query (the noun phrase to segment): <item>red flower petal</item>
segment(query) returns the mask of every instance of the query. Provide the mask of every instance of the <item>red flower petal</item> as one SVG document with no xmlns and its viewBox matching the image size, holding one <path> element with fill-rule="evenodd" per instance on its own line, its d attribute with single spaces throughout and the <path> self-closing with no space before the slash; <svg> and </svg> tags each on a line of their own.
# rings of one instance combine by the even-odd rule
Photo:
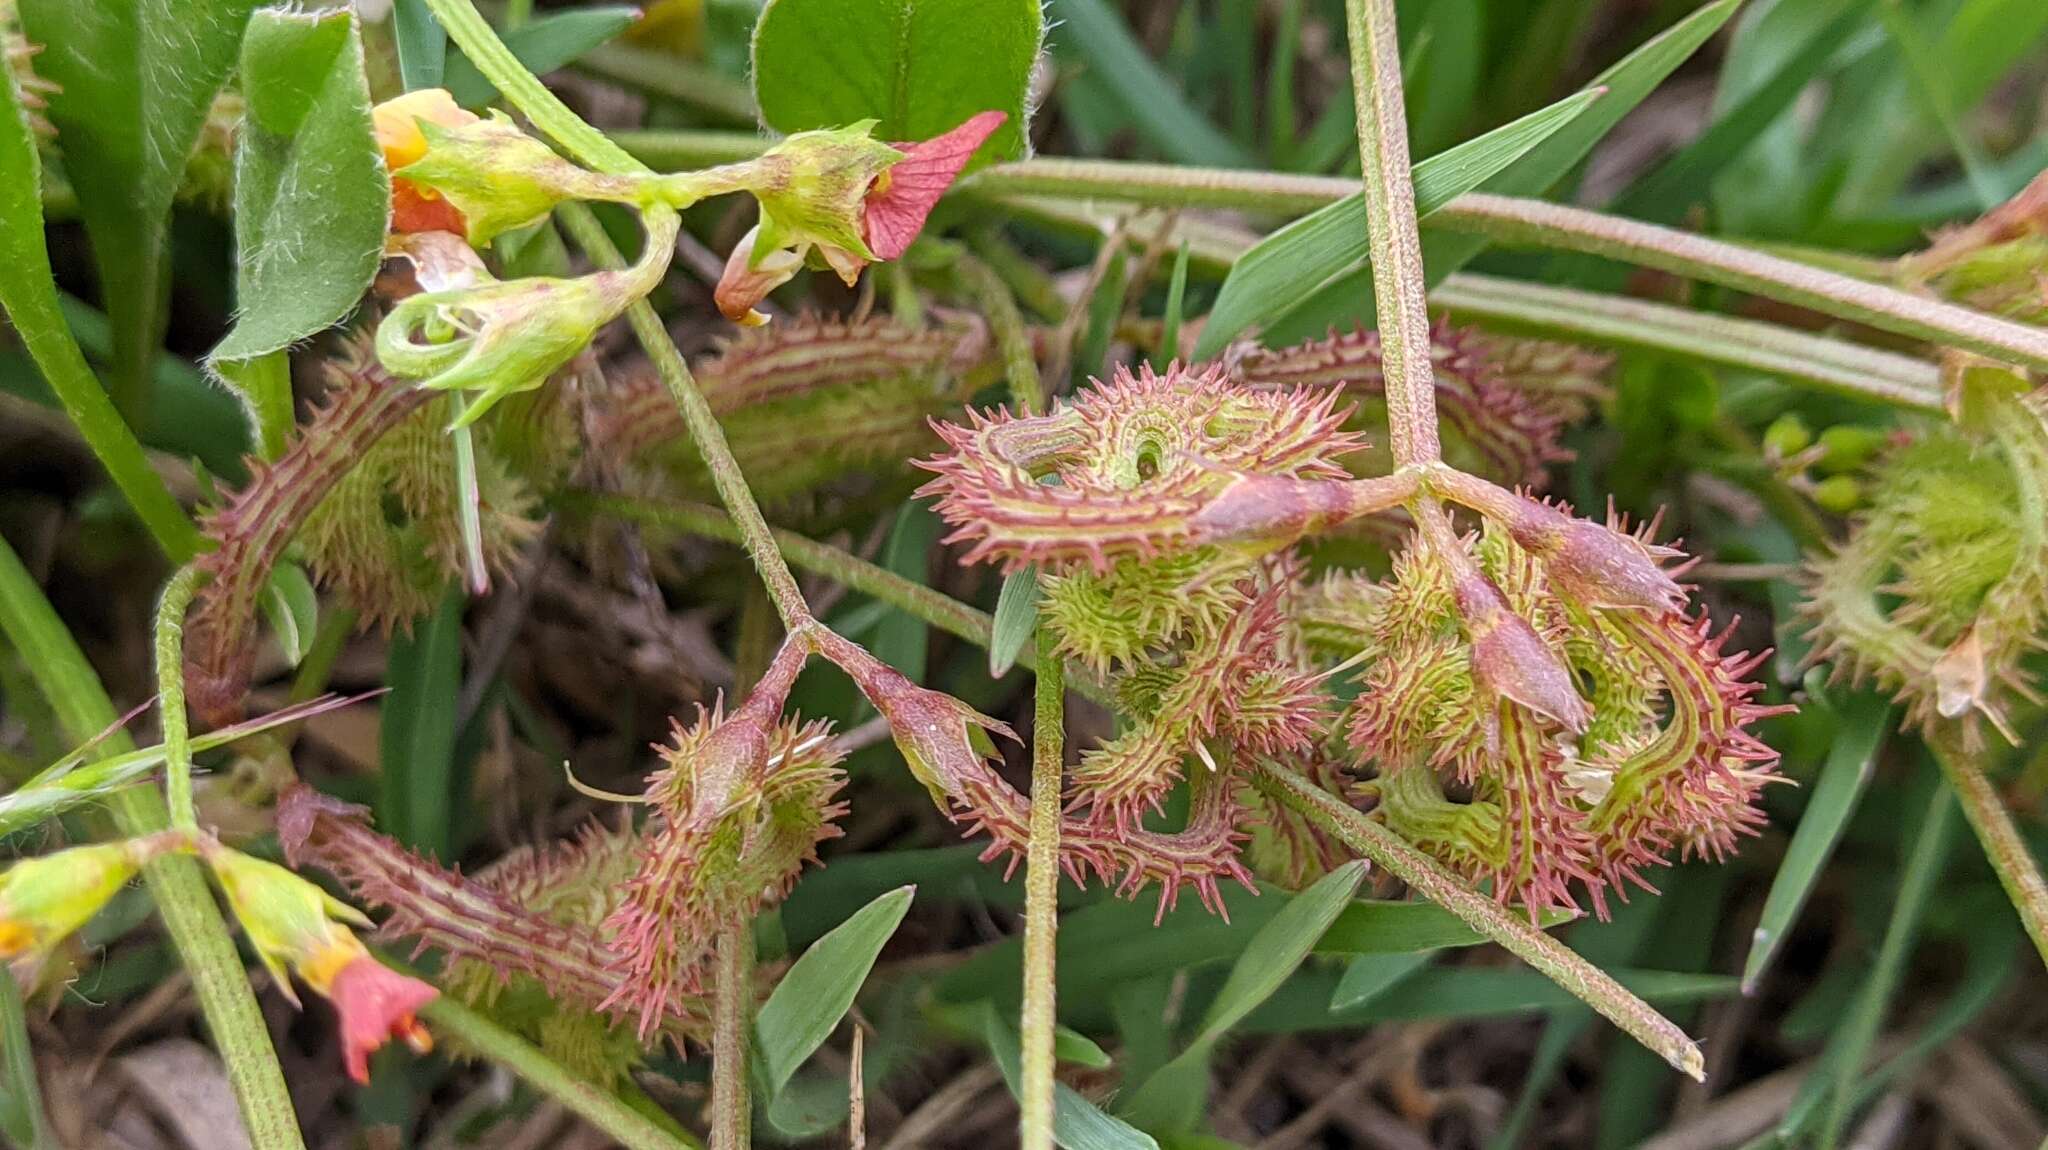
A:
<svg viewBox="0 0 2048 1150">
<path fill-rule="evenodd" d="M 327 993 L 339 1012 L 345 1064 L 350 1077 L 359 1083 L 368 1082 L 367 1056 L 393 1037 L 401 1039 L 418 1052 L 431 1049 L 431 1037 L 415 1017 L 416 1012 L 439 995 L 437 989 L 423 982 L 392 970 L 366 955 L 349 963 L 335 977 Z"/>
<path fill-rule="evenodd" d="M 893 144 L 905 157 L 888 171 L 865 200 L 864 239 L 878 260 L 898 259 L 921 231 L 929 212 L 961 172 L 980 145 L 1008 118 L 1001 110 L 978 113 L 950 131 L 926 141 Z"/>
</svg>

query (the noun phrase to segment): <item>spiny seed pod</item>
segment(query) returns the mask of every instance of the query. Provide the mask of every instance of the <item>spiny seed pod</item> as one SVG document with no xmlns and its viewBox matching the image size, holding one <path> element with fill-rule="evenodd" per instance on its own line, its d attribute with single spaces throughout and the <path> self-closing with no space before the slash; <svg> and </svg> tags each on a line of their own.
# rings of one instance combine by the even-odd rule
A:
<svg viewBox="0 0 2048 1150">
<path fill-rule="evenodd" d="M 276 461 L 250 461 L 251 480 L 221 507 L 201 520 L 202 532 L 216 545 L 196 560 L 209 577 L 200 588 L 186 626 L 186 674 L 190 705 L 208 725 L 220 726 L 239 718 L 255 658 L 254 631 L 261 598 L 275 567 L 303 523 L 384 436 L 427 403 L 428 395 L 399 385 L 356 349 L 328 365 L 329 388 L 322 405 Z"/>
<path fill-rule="evenodd" d="M 746 329 L 718 354 L 693 366 L 698 383 L 758 497 L 786 498 L 849 475 L 884 472 L 935 443 L 928 420 L 957 407 L 992 379 L 996 370 L 985 325 L 962 316 L 917 329 L 882 317 L 853 321 L 807 318 L 769 328 Z M 643 365 L 620 374 L 592 419 L 592 443 L 609 456 L 651 468 L 692 492 L 708 492 L 711 486 L 699 452 L 687 436 L 671 395 L 653 371 Z"/>
<path fill-rule="evenodd" d="M 472 878 L 418 855 L 369 827 L 366 809 L 296 785 L 278 803 L 278 833 L 287 858 L 295 866 L 313 865 L 339 878 L 359 902 L 390 912 L 378 933 L 389 940 L 413 939 L 416 951 L 437 950 L 449 960 L 440 981 L 448 992 L 487 1011 L 595 1077 L 607 1078 L 627 1069 L 642 1047 L 632 1029 L 597 1008 L 625 989 L 601 927 L 621 901 L 620 890 L 639 865 L 641 844 L 637 836 L 591 824 L 569 842 L 514 851 Z M 673 1043 L 708 1035 L 708 1005 L 699 997 L 677 993 L 663 1011 L 661 1033 Z M 589 1018 L 597 1030 L 558 1022 L 564 1016 Z"/>
<path fill-rule="evenodd" d="M 1806 611 L 1813 619 L 1814 661 L 1833 661 L 1837 675 L 1874 682 L 1899 697 L 1910 724 L 1925 725 L 1938 718 L 1962 721 L 1964 738 L 1977 745 L 1979 716 L 2016 742 L 2004 716 L 2014 700 L 2039 701 L 2021 660 L 2041 643 L 2048 614 L 2048 401 L 2001 368 L 1965 368 L 1956 375 L 1962 421 L 1924 426 L 1876 464 L 1869 476 L 1867 506 L 1840 547 L 1811 562 Z"/>
<path fill-rule="evenodd" d="M 1350 477 L 1339 460 L 1362 446 L 1360 437 L 1341 429 L 1348 412 L 1338 409 L 1336 390 L 1259 390 L 1232 384 L 1219 365 L 1132 374 L 1124 369 L 1039 418 L 970 413 L 970 426 L 935 425 L 951 450 L 918 465 L 938 474 L 921 491 L 955 529 L 948 542 L 971 541 L 963 563 L 995 558 L 1009 571 L 1033 562 L 1059 573 L 1083 564 L 1107 574 L 1118 557 L 1154 558 L 1224 541 L 1255 554 L 1280 549 L 1316 527 L 1389 503 L 1381 481 L 1328 482 Z"/>
<path fill-rule="evenodd" d="M 1366 666 L 1348 724 L 1349 742 L 1378 768 L 1376 817 L 1474 881 L 1489 881 L 1502 902 L 1520 901 L 1531 913 L 1578 906 L 1573 890 L 1582 888 L 1602 915 L 1610 887 L 1625 898 L 1628 882 L 1649 889 L 1640 872 L 1677 852 L 1720 857 L 1763 820 L 1755 802 L 1777 759 L 1747 728 L 1780 709 L 1753 702 L 1760 685 L 1745 678 L 1763 657 L 1726 653 L 1705 620 L 1639 606 L 1610 606 L 1580 598 L 1506 527 L 1489 520 L 1478 539 L 1423 539 L 1398 556 L 1393 577 L 1377 587 L 1343 575 L 1317 589 L 1303 609 L 1306 635 L 1333 654 L 1364 657 Z M 1485 637 L 1512 627 L 1517 643 L 1490 649 Z M 1471 590 L 1475 578 L 1490 589 L 1476 605 Z M 1475 634 L 1475 605 L 1489 612 Z M 1470 798 L 1448 797 L 1449 782 Z"/>
<path fill-rule="evenodd" d="M 665 765 L 649 777 L 647 798 L 656 816 L 643 841 L 638 867 L 605 925 L 612 936 L 612 965 L 624 983 L 602 1006 L 637 1013 L 643 1039 L 660 1026 L 674 999 L 699 989 L 703 966 L 718 932 L 748 921 L 765 900 L 785 893 L 805 863 L 815 861 L 817 844 L 840 833 L 834 822 L 846 809 L 832 800 L 844 780 L 836 765 L 842 757 L 824 723 L 805 724 L 781 718 L 784 701 L 805 660 L 805 646 L 787 641 L 744 704 L 729 715 L 717 706 L 688 728 L 677 726 L 674 745 L 660 749 Z"/>
<path fill-rule="evenodd" d="M 1451 465 L 1505 482 L 1538 486 L 1546 482 L 1548 465 L 1570 457 L 1559 441 L 1564 427 L 1584 413 L 1579 390 L 1598 369 L 1595 361 L 1554 344 L 1501 339 L 1440 323 L 1433 332 L 1432 354 L 1438 411 L 1443 425 L 1445 458 Z M 1378 333 L 1354 330 L 1340 334 L 1333 330 L 1328 337 L 1281 349 L 1252 348 L 1239 355 L 1231 366 L 1234 380 L 1254 388 L 1337 387 L 1356 406 L 1347 426 L 1384 443 L 1386 412 Z M 1349 461 L 1355 471 L 1378 474 L 1390 469 L 1388 459 L 1364 453 Z M 1529 387 L 1502 362 L 1511 354 L 1513 364 L 1531 377 Z"/>
<path fill-rule="evenodd" d="M 330 488 L 307 515 L 295 539 L 319 580 L 338 589 L 360 613 L 363 625 L 389 629 L 408 624 L 435 606 L 442 588 L 464 570 L 455 446 L 445 432 L 450 400 L 437 396 L 407 408 L 403 417 L 381 435 L 365 438 L 367 425 L 350 420 L 350 412 L 383 410 L 374 401 L 352 398 L 343 391 L 330 400 L 331 419 L 310 425 L 300 438 L 309 444 L 328 435 L 354 448 L 354 459 L 335 455 L 326 447 L 311 448 L 342 474 L 320 471 Z M 484 554 L 491 570 L 504 574 L 538 529 L 530 487 L 494 452 L 488 426 L 475 445 Z M 336 388 L 390 387 L 389 376 L 345 370 L 334 377 Z"/>
</svg>

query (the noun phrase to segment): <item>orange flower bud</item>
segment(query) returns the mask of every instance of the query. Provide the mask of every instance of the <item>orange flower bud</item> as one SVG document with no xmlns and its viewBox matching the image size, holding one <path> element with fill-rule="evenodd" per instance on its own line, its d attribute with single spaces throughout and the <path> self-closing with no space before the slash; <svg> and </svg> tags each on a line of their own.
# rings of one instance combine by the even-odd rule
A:
<svg viewBox="0 0 2048 1150">
<path fill-rule="evenodd" d="M 377 140 L 387 168 L 394 172 L 423 158 L 429 146 L 421 122 L 452 128 L 476 122 L 479 118 L 456 104 L 451 94 L 442 88 L 414 90 L 377 105 L 372 113 Z M 398 233 L 445 231 L 461 234 L 466 230 L 461 213 L 435 192 L 402 177 L 392 177 L 393 207 L 391 230 Z"/>
</svg>

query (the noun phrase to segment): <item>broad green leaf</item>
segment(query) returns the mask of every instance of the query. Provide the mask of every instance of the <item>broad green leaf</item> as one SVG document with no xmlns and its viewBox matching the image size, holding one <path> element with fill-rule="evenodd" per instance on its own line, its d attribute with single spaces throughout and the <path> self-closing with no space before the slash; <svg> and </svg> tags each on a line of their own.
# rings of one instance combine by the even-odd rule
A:
<svg viewBox="0 0 2048 1150">
<path fill-rule="evenodd" d="M 992 109 L 1008 113 L 1008 121 L 979 149 L 975 164 L 1017 157 L 1026 151 L 1027 89 L 1044 28 L 1037 0 L 769 0 L 753 38 L 754 90 L 764 124 L 783 133 L 840 126 L 873 117 L 877 138 L 889 141 L 918 141 L 948 131 L 975 114 Z"/>
<path fill-rule="evenodd" d="M 767 1098 L 776 1098 L 798 1068 L 831 1034 L 852 1004 L 883 946 L 893 935 L 911 904 L 915 888 L 906 886 L 880 896 L 811 946 L 790 968 L 757 1015 L 754 1023 L 756 1064 Z"/>
<path fill-rule="evenodd" d="M 1084 61 L 1089 78 L 1115 96 L 1120 110 L 1153 147 L 1170 159 L 1183 163 L 1212 166 L 1247 167 L 1254 158 L 1189 105 L 1180 85 L 1168 77 L 1133 38 L 1116 7 L 1101 0 L 1052 0 L 1048 10 L 1056 23 L 1052 44 L 1057 55 Z"/>
<path fill-rule="evenodd" d="M 318 597 L 310 579 L 298 564 L 287 561 L 276 564 L 260 603 L 290 667 L 298 667 L 318 628 Z"/>
<path fill-rule="evenodd" d="M 553 13 L 501 32 L 503 43 L 528 70 L 540 76 L 566 66 L 594 48 L 606 43 L 628 28 L 639 18 L 639 10 L 629 6 L 602 6 Z M 460 105 L 474 109 L 485 106 L 498 96 L 495 87 L 460 51 L 449 53 L 443 83 Z"/>
<path fill-rule="evenodd" d="M 1197 361 L 1213 357 L 1237 336 L 1284 313 L 1290 306 L 1334 277 L 1357 268 L 1369 255 L 1363 192 L 1324 206 L 1265 237 L 1238 259 L 1222 287 L 1194 352 Z M 1598 89 L 1585 90 L 1415 165 L 1413 171 L 1418 215 L 1425 216 L 1507 168 L 1581 115 L 1603 96 Z"/>
<path fill-rule="evenodd" d="M 1159 1150 L 1158 1144 L 1150 1135 L 1107 1113 L 1063 1083 L 1055 1083 L 1054 1141 L 1065 1150 Z M 1016 1032 L 991 1005 L 983 1004 L 983 1035 L 991 1055 L 1013 1096 L 1017 1090 L 1021 1071 L 1020 1040 Z"/>
<path fill-rule="evenodd" d="M 992 677 L 1000 678 L 1014 665 L 1018 655 L 1034 633 L 1037 621 L 1039 592 L 1036 565 L 1028 565 L 1005 576 L 994 613 L 991 641 L 988 646 L 989 668 Z"/>
<path fill-rule="evenodd" d="M 93 746 L 80 749 L 37 773 L 20 787 L 0 799 L 0 837 L 24 830 L 80 805 L 104 799 L 120 789 L 146 779 L 164 760 L 163 748 L 158 745 L 86 761 Z M 254 734 L 301 721 L 356 701 L 351 698 L 327 696 L 192 737 L 191 747 L 194 754 L 209 751 Z"/>
<path fill-rule="evenodd" d="M 927 504 L 912 499 L 900 506 L 883 551 L 883 567 L 921 586 L 928 582 L 930 564 L 940 532 L 940 520 Z M 903 673 L 914 682 L 924 683 L 929 643 L 929 625 L 907 612 L 891 609 L 877 624 L 869 645 L 874 655 Z"/>
<path fill-rule="evenodd" d="M 1743 973 L 1744 993 L 1751 992 L 1783 943 L 1857 805 L 1892 726 L 1892 710 L 1888 702 L 1878 695 L 1860 692 L 1840 702 L 1837 735 L 1822 766 L 1810 798 L 1775 875 L 1754 935 Z"/>
<path fill-rule="evenodd" d="M 1597 102 L 1517 159 L 1478 184 L 1475 190 L 1513 196 L 1542 196 L 1581 162 L 1602 137 L 1717 31 L 1739 7 L 1739 0 L 1714 0 L 1649 41 L 1589 83 L 1586 90 L 1606 89 Z M 1369 326 L 1374 320 L 1370 267 L 1360 266 L 1339 276 L 1271 323 L 1263 336 L 1270 344 L 1283 345 L 1323 333 L 1331 326 L 1352 323 Z M 1435 285 L 1487 247 L 1485 238 L 1432 231 L 1424 233 L 1424 253 L 1428 282 Z M 1422 165 L 1417 165 L 1419 202 Z"/>
<path fill-rule="evenodd" d="M 1430 953 L 1414 953 L 1358 956 L 1349 963 L 1332 996 L 1330 1007 L 1334 1012 L 1362 1006 L 1426 965 L 1431 959 Z"/>
<path fill-rule="evenodd" d="M 394 636 L 389 648 L 386 681 L 391 691 L 383 701 L 379 734 L 381 789 L 376 822 L 404 844 L 451 862 L 453 795 L 462 664 L 460 641 L 466 600 L 460 588 L 451 586 L 432 613 L 415 624 L 411 633 Z"/>
<path fill-rule="evenodd" d="M 173 199 L 214 97 L 231 71 L 254 0 L 18 0 L 17 9 L 25 37 L 42 48 L 34 67 L 56 86 L 47 113 L 59 131 L 67 174 L 92 243 L 107 312 L 114 328 L 116 370 L 109 389 L 131 417 L 142 409 L 151 362 L 162 336 L 168 278 L 167 239 Z"/>
<path fill-rule="evenodd" d="M 1189 1046 L 1136 1090 L 1122 1112 L 1135 1123 L 1149 1128 L 1182 1129 L 1193 1125 L 1205 1103 L 1200 1091 L 1187 1089 L 1185 1077 L 1175 1074 L 1176 1068 L 1204 1061 L 1215 1044 L 1288 979 L 1351 900 L 1366 873 L 1368 863 L 1356 859 L 1336 869 L 1293 897 L 1256 933 L 1238 957 L 1217 996 L 1212 1000 Z"/>
<path fill-rule="evenodd" d="M 374 136 L 361 46 L 352 14 L 344 9 L 308 14 L 268 8 L 251 17 L 243 45 L 240 76 L 246 107 L 236 155 L 235 208 L 238 316 L 234 327 L 211 354 L 212 362 L 248 360 L 284 349 L 335 324 L 352 311 L 377 271 L 390 215 L 390 184 Z"/>
</svg>

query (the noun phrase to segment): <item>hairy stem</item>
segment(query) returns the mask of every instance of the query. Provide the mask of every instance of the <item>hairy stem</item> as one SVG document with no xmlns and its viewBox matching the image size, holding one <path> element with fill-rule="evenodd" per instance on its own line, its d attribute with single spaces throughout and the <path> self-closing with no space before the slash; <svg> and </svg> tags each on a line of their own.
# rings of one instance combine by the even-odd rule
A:
<svg viewBox="0 0 2048 1150">
<path fill-rule="evenodd" d="M 1055 637 L 1042 623 L 1035 634 L 1038 666 L 1033 739 L 1031 800 L 1025 881 L 1026 913 L 1021 1021 L 1022 1065 L 1020 1099 L 1022 1150 L 1051 1150 L 1053 1143 L 1056 1002 L 1055 959 L 1058 906 L 1060 827 L 1064 756 L 1064 675 Z"/>
<path fill-rule="evenodd" d="M 154 623 L 154 645 L 159 695 L 158 704 L 165 761 L 165 791 L 171 827 L 194 833 L 198 830 L 192 794 L 192 757 L 185 694 L 184 622 L 201 577 L 200 569 L 189 564 L 175 572 L 162 591 Z"/>
<path fill-rule="evenodd" d="M 468 1049 L 512 1071 L 538 1091 L 554 1099 L 629 1150 L 696 1150 L 697 1144 L 680 1132 L 670 1131 L 610 1093 L 570 1073 L 535 1046 L 444 994 L 422 1008 L 421 1015 L 433 1028 Z"/>
<path fill-rule="evenodd" d="M 2048 965 L 2048 883 L 2005 806 L 1984 771 L 1983 758 L 1965 751 L 1951 725 L 1945 724 L 1930 730 L 1926 739 L 1951 789 L 1956 795 L 1985 855 L 2044 963 Z"/>
<path fill-rule="evenodd" d="M 1932 412 L 1942 411 L 1942 389 L 1937 366 L 1927 361 L 1764 322 L 1690 310 L 1656 302 L 1460 272 L 1447 278 L 1431 292 L 1431 303 L 1457 317 L 1536 334 L 1655 350 L 1775 375 L 1865 399 Z"/>
<path fill-rule="evenodd" d="M 2048 368 L 2048 333 L 1748 246 L 1533 199 L 1471 193 L 1456 198 L 1421 222 L 1425 226 L 1484 235 L 1502 242 L 1586 252 L 1723 285 L 1912 338 L 1964 348 L 2036 368 Z M 1357 183 L 1342 178 L 1118 161 L 1046 157 L 990 166 L 959 181 L 951 192 L 974 196 L 1032 196 L 1192 208 L 1214 208 L 1299 216 L 1357 192 Z M 618 138 L 632 151 L 661 165 L 721 161 L 758 152 L 766 143 L 732 135 L 625 132 Z"/>
<path fill-rule="evenodd" d="M 259 1150 L 303 1150 L 303 1143 L 282 1073 L 262 1017 L 233 942 L 196 861 L 181 854 L 163 854 L 145 864 L 145 880 L 193 985 L 236 1097 L 252 1146 Z M 133 740 L 115 726 L 118 714 L 80 648 L 12 549 L 0 540 L 0 629 L 17 649 L 37 653 L 27 664 L 38 686 L 58 716 L 68 738 L 81 744 L 113 729 L 91 752 L 95 759 L 133 751 Z M 109 801 L 122 833 L 133 836 L 161 831 L 168 825 L 161 799 L 149 788 L 131 787 Z"/>
<path fill-rule="evenodd" d="M 753 995 L 754 940 L 750 921 L 743 917 L 727 924 L 717 940 L 714 975 L 712 1085 L 711 1096 L 711 1150 L 744 1150 L 750 1143 L 751 1108 L 747 1076 L 749 1016 Z"/>
<path fill-rule="evenodd" d="M 1698 1047 L 1682 1030 L 1603 971 L 1502 906 L 1467 886 L 1460 878 L 1370 818 L 1290 769 L 1263 760 L 1256 762 L 1257 783 L 1264 792 L 1322 826 L 1342 842 L 1491 939 L 1583 1001 L 1683 1073 L 1704 1081 L 1704 1060 Z"/>
<path fill-rule="evenodd" d="M 1434 463 L 1441 459 L 1421 246 L 1413 189 L 1393 0 L 1346 0 L 1347 22 L 1364 192 L 1391 451 L 1398 466 Z"/>
</svg>

